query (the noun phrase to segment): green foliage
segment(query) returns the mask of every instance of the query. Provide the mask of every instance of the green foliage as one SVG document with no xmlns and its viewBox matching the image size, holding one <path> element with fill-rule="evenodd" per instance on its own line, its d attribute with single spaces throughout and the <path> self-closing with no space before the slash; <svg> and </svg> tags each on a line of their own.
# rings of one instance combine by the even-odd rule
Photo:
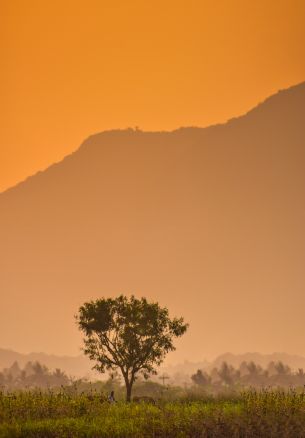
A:
<svg viewBox="0 0 305 438">
<path fill-rule="evenodd" d="M 100 437 L 192 437 L 208 437 L 291 438 L 304 438 L 305 424 L 305 391 L 248 391 L 238 395 L 196 398 L 191 401 L 187 399 L 178 399 L 172 402 L 160 400 L 155 405 L 119 402 L 111 405 L 99 393 L 85 394 L 76 394 L 45 392 L 28 392 L 0 394 L 0 437 Z"/>
<path fill-rule="evenodd" d="M 84 343 L 85 345 L 84 352 L 92 360 L 96 361 L 95 369 L 103 373 L 107 370 L 121 370 L 126 386 L 126 399 L 130 400 L 132 386 L 139 372 L 146 378 L 151 374 L 156 374 L 156 367 L 162 363 L 167 353 L 174 350 L 173 339 L 182 336 L 189 325 L 184 323 L 183 318 L 170 319 L 167 308 L 161 308 L 158 303 L 150 303 L 144 298 L 138 299 L 133 296 L 128 298 L 122 295 L 114 299 L 110 298 L 104 298 L 89 302 L 80 307 L 76 322 L 85 335 Z"/>
</svg>

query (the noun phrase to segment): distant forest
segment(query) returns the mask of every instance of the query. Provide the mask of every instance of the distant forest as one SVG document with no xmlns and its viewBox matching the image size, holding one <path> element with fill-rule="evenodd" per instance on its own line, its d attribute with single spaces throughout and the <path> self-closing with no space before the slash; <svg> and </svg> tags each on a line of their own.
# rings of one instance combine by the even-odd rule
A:
<svg viewBox="0 0 305 438">
<path fill-rule="evenodd" d="M 303 387 L 305 384 L 305 372 L 301 367 L 295 372 L 287 365 L 280 361 L 276 362 L 270 362 L 268 366 L 264 368 L 252 361 L 253 362 L 242 362 L 239 367 L 235 367 L 225 362 L 209 371 L 199 370 L 190 377 L 188 386 L 208 392 L 215 393 L 228 389 L 258 388 L 277 387 L 285 388 L 296 387 Z M 110 390 L 114 388 L 121 393 L 120 387 L 123 385 L 118 374 L 114 374 L 110 375 L 108 381 L 102 382 L 89 382 L 85 379 L 74 379 L 58 368 L 51 372 L 45 365 L 38 362 L 28 362 L 22 369 L 17 362 L 14 362 L 11 367 L 3 369 L 0 373 L 0 390 L 8 391 L 29 389 L 51 389 L 76 386 L 83 389 L 89 388 L 94 388 L 102 390 Z M 142 391 L 149 393 L 153 390 L 158 391 L 163 387 L 163 391 L 179 386 L 173 377 L 167 376 L 163 381 L 163 385 L 157 384 L 154 378 L 141 382 L 142 387 Z M 169 383 L 164 386 L 164 381 Z M 162 376 L 157 378 L 162 380 Z"/>
<path fill-rule="evenodd" d="M 213 390 L 225 387 L 239 387 L 243 388 L 254 387 L 281 387 L 285 388 L 290 387 L 299 387 L 305 385 L 305 374 L 303 368 L 300 368 L 294 373 L 289 366 L 280 361 L 276 362 L 270 362 L 268 366 L 264 368 L 252 361 L 248 362 L 243 361 L 238 368 L 236 368 L 224 361 L 219 368 L 215 367 L 209 373 L 199 369 L 191 378 L 194 384 L 204 388 Z"/>
<path fill-rule="evenodd" d="M 7 390 L 32 389 L 37 388 L 45 389 L 65 386 L 71 384 L 71 379 L 61 370 L 57 368 L 52 372 L 44 365 L 43 365 L 38 362 L 28 362 L 23 369 L 19 366 L 18 362 L 14 362 L 11 367 L 3 369 L 0 373 L 0 388 Z"/>
</svg>

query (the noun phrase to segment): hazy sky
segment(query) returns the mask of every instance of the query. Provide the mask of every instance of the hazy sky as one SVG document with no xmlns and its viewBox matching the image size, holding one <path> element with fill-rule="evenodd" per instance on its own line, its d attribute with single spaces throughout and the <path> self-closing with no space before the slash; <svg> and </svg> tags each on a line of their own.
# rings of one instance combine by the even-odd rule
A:
<svg viewBox="0 0 305 438">
<path fill-rule="evenodd" d="M 182 125 L 206 126 L 242 114 L 269 95 L 280 89 L 302 81 L 305 77 L 305 0 L 198 0 L 112 1 L 96 0 L 80 1 L 2 0 L 0 8 L 0 43 L 1 57 L 0 82 L 1 108 L 0 155 L 0 191 L 58 160 L 78 147 L 84 138 L 96 132 L 115 127 L 137 126 L 146 130 L 173 129 Z"/>
</svg>

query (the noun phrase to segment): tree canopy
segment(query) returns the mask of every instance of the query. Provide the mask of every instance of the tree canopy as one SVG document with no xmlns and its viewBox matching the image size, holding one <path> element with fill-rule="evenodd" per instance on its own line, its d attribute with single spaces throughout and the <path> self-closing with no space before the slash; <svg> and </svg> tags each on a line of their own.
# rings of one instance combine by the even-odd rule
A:
<svg viewBox="0 0 305 438">
<path fill-rule="evenodd" d="M 120 370 L 124 379 L 126 387 L 126 400 L 130 401 L 133 383 L 140 372 L 146 378 L 151 374 L 156 374 L 156 367 L 160 365 L 168 352 L 175 350 L 173 339 L 182 336 L 186 331 L 188 326 L 181 317 L 170 319 L 168 309 L 160 307 L 157 302 L 149 302 L 144 298 L 137 299 L 133 296 L 129 297 L 121 295 L 116 298 L 103 298 L 85 303 L 80 307 L 78 315 L 76 316 L 78 325 L 85 335 L 84 342 L 84 352 L 92 360 L 96 361 L 94 368 L 103 373 L 107 370 Z"/>
</svg>

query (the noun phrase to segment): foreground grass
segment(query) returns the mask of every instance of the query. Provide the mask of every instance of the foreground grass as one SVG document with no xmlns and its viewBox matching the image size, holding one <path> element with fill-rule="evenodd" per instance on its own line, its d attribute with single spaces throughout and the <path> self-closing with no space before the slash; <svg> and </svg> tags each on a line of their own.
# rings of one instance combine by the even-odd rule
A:
<svg viewBox="0 0 305 438">
<path fill-rule="evenodd" d="M 98 395 L 74 395 L 34 392 L 0 395 L 0 437 L 149 437 L 248 437 L 305 438 L 305 393 L 292 391 L 287 392 L 269 391 L 253 392 L 245 392 L 238 397 L 203 398 L 197 401 L 179 400 L 172 402 L 159 401 L 156 405 L 131 403 L 127 404 L 122 402 L 112 405 L 102 401 Z"/>
</svg>

